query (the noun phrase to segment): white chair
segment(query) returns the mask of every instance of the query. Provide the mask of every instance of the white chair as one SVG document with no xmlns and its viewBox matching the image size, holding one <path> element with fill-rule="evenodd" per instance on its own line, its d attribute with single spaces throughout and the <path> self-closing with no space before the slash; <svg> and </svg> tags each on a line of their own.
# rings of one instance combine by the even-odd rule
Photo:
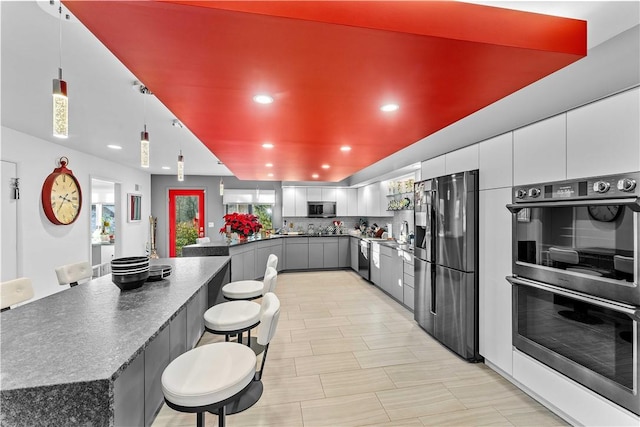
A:
<svg viewBox="0 0 640 427">
<path fill-rule="evenodd" d="M 92 268 L 89 262 L 77 262 L 79 263 L 70 264 L 55 268 L 55 270 L 59 284 L 64 285 L 68 284 L 72 287 L 76 286 L 82 281 L 89 281 L 92 277 Z"/>
<path fill-rule="evenodd" d="M 204 319 L 205 329 L 212 334 L 225 335 L 225 340 L 229 341 L 229 336 L 236 335 L 239 343 L 243 344 L 243 334 L 246 330 L 248 334 L 247 345 L 251 346 L 251 329 L 255 328 L 260 323 L 260 319 L 262 312 L 261 304 L 252 301 L 242 300 L 236 300 L 218 304 L 208 309 L 204 314 Z M 264 282 L 271 288 L 270 284 L 276 281 L 277 271 L 270 267 L 267 270 Z"/>
<path fill-rule="evenodd" d="M 235 281 L 223 286 L 222 293 L 225 298 L 231 300 L 250 300 L 259 298 L 266 293 L 275 291 L 276 281 L 269 285 L 265 281 L 253 280 L 243 280 L 241 281 Z M 269 268 L 277 269 L 278 257 L 271 253 L 268 258 L 264 278 L 266 279 Z"/>
<path fill-rule="evenodd" d="M 200 238 L 196 238 L 196 243 L 199 244 L 206 243 L 210 243 L 210 238 L 208 237 L 202 237 Z"/>
<path fill-rule="evenodd" d="M 161 377 L 162 389 L 167 405 L 177 411 L 197 414 L 197 427 L 204 427 L 204 412 L 218 413 L 218 427 L 224 427 L 226 414 L 239 412 L 255 404 L 262 394 L 261 378 L 265 363 L 268 346 L 275 332 L 280 312 L 280 303 L 275 294 L 269 293 L 264 296 L 260 330 L 258 336 L 258 342 L 264 346 L 260 371 L 256 372 L 257 355 L 248 347 L 235 342 L 219 342 L 198 347 L 183 354 L 170 363 L 165 369 Z"/>
<path fill-rule="evenodd" d="M 28 278 L 20 278 L 11 280 L 0 283 L 0 311 L 3 312 L 10 309 L 10 306 L 26 301 L 34 297 L 34 293 L 31 280 Z"/>
</svg>

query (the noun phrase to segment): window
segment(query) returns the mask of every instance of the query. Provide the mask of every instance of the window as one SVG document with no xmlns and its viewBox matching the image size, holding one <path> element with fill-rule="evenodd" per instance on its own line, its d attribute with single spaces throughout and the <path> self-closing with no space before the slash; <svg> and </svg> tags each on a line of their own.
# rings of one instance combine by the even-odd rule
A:
<svg viewBox="0 0 640 427">
<path fill-rule="evenodd" d="M 263 225 L 263 229 L 269 230 L 273 228 L 272 221 L 272 216 L 273 206 L 266 204 L 248 204 L 237 203 L 233 204 L 226 204 L 226 214 L 233 213 L 248 213 L 256 215 L 259 219 L 259 222 Z"/>
<path fill-rule="evenodd" d="M 273 207 L 275 203 L 275 190 L 249 190 L 225 189 L 223 197 L 223 203 L 225 206 L 225 213 L 249 213 L 257 216 L 264 229 L 273 229 L 272 219 Z"/>
</svg>

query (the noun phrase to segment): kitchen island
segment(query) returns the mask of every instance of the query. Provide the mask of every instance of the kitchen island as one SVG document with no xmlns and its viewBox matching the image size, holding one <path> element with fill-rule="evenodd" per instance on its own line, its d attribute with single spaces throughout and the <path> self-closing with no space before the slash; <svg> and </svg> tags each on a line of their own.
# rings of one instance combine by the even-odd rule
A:
<svg viewBox="0 0 640 427">
<path fill-rule="evenodd" d="M 167 264 L 172 266 L 172 274 L 164 280 L 145 283 L 141 288 L 123 292 L 112 283 L 110 274 L 2 313 L 0 317 L 1 342 L 0 359 L 1 388 L 0 393 L 0 424 L 4 426 L 23 425 L 50 425 L 135 426 L 150 425 L 163 401 L 160 379 L 163 369 L 172 360 L 195 345 L 204 331 L 202 313 L 217 301 L 222 286 L 229 282 L 229 257 L 181 258 L 152 260 L 152 264 Z"/>
</svg>

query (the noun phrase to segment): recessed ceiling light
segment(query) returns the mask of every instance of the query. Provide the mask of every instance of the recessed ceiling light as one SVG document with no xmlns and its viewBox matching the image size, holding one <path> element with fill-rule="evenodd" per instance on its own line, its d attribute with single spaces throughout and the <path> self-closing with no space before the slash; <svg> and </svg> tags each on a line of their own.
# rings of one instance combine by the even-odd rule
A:
<svg viewBox="0 0 640 427">
<path fill-rule="evenodd" d="M 121 146 L 113 144 L 107 145 L 108 148 L 115 150 L 121 150 L 122 148 Z"/>
<path fill-rule="evenodd" d="M 273 164 L 272 163 L 268 163 L 264 165 L 269 168 L 273 167 Z"/>
<path fill-rule="evenodd" d="M 264 94 L 258 94 L 253 97 L 254 102 L 261 104 L 268 104 L 273 103 L 274 100 L 272 96 Z"/>
<path fill-rule="evenodd" d="M 162 169 L 165 170 L 169 170 L 172 168 L 168 166 L 162 166 Z"/>
<path fill-rule="evenodd" d="M 318 174 L 312 174 L 312 178 L 316 179 L 320 176 Z"/>
<path fill-rule="evenodd" d="M 399 109 L 399 105 L 398 104 L 390 103 L 391 104 L 386 104 L 381 106 L 380 109 L 381 111 L 388 112 L 395 111 Z"/>
<path fill-rule="evenodd" d="M 275 176 L 274 175 L 273 173 L 270 173 L 266 176 L 271 177 Z"/>
<path fill-rule="evenodd" d="M 275 146 L 271 143 L 266 143 L 262 144 L 262 147 L 266 149 L 270 149 L 274 147 Z"/>
<path fill-rule="evenodd" d="M 321 167 L 324 169 L 329 169 L 330 167 L 331 166 L 327 164 L 323 164 Z"/>
<path fill-rule="evenodd" d="M 340 149 L 341 151 L 346 152 L 350 151 L 351 149 L 351 147 L 349 146 L 342 146 Z"/>
</svg>

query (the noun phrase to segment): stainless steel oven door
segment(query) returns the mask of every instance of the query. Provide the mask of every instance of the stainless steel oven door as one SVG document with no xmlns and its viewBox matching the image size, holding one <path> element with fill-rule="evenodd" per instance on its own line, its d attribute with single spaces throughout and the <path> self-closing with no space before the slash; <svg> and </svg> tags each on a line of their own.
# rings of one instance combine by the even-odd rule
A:
<svg viewBox="0 0 640 427">
<path fill-rule="evenodd" d="M 640 236 L 638 202 L 636 198 L 626 199 L 549 201 L 508 205 L 513 214 L 513 275 L 519 276 L 604 298 L 640 306 L 638 247 Z"/>
<path fill-rule="evenodd" d="M 640 340 L 638 325 L 640 312 L 638 307 L 617 303 L 529 280 L 513 277 L 506 277 L 512 284 L 513 308 L 513 344 L 516 348 L 575 381 L 640 416 L 640 396 L 638 392 L 638 373 L 640 369 L 638 358 L 638 347 Z"/>
</svg>

